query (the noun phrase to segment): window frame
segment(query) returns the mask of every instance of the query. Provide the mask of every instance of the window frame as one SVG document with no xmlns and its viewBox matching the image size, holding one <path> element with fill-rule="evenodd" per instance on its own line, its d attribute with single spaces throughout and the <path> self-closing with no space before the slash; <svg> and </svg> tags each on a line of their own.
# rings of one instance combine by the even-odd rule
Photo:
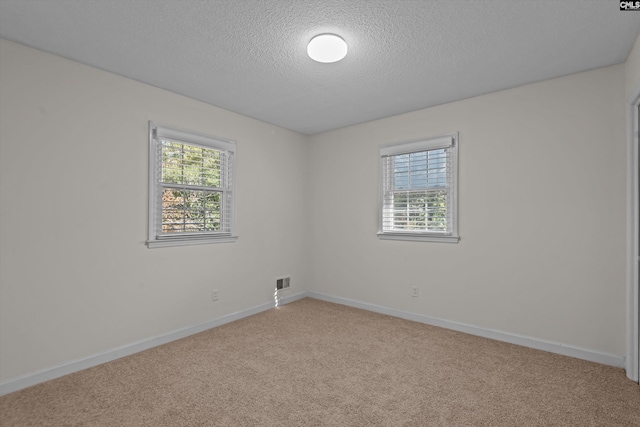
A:
<svg viewBox="0 0 640 427">
<path fill-rule="evenodd" d="M 378 215 L 378 230 L 377 235 L 379 239 L 386 240 L 420 241 L 435 242 L 458 243 L 460 239 L 458 228 L 458 157 L 459 136 L 457 132 L 449 134 L 409 141 L 381 145 L 379 149 L 379 192 Z M 384 165 L 385 157 L 390 156 L 423 152 L 443 148 L 449 148 L 450 166 L 453 170 L 448 174 L 449 180 L 447 184 L 448 194 L 447 210 L 451 210 L 451 223 L 446 232 L 424 231 L 385 231 L 383 226 L 385 206 L 385 186 Z"/>
<path fill-rule="evenodd" d="M 237 147 L 234 141 L 160 125 L 149 121 L 149 185 L 148 189 L 149 201 L 148 235 L 147 246 L 152 248 L 233 242 L 237 240 L 236 221 L 236 159 Z M 163 187 L 159 181 L 162 171 L 162 164 L 157 159 L 157 152 L 160 142 L 159 136 L 192 146 L 207 148 L 229 153 L 228 165 L 230 180 L 230 185 L 225 185 L 221 192 L 221 200 L 230 195 L 229 200 L 222 202 L 230 204 L 229 232 L 202 232 L 180 233 L 169 236 L 158 233 L 160 217 L 162 213 L 161 195 Z"/>
</svg>

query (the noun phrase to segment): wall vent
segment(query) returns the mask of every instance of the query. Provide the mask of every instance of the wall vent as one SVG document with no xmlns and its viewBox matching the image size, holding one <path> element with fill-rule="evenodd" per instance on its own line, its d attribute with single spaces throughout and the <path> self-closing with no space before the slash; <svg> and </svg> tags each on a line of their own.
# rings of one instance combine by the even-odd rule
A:
<svg viewBox="0 0 640 427">
<path fill-rule="evenodd" d="M 286 289 L 290 287 L 290 277 L 285 277 L 277 279 L 276 284 L 276 290 Z"/>
</svg>

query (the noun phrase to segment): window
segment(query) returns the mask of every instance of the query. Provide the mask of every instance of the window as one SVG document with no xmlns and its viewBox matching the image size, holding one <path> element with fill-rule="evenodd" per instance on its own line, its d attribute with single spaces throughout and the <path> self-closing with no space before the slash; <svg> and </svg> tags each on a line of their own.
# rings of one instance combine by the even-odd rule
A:
<svg viewBox="0 0 640 427">
<path fill-rule="evenodd" d="M 234 179 L 236 146 L 234 142 L 160 126 L 150 122 L 149 129 L 149 162 L 150 174 L 149 209 L 149 247 L 172 246 L 234 241 L 237 237 L 235 230 L 235 202 Z"/>
<path fill-rule="evenodd" d="M 459 239 L 457 228 L 457 156 L 458 134 L 452 134 L 447 136 L 413 142 L 388 145 L 380 147 L 381 170 L 380 215 L 378 236 L 382 239 L 437 241 L 457 243 Z"/>
</svg>

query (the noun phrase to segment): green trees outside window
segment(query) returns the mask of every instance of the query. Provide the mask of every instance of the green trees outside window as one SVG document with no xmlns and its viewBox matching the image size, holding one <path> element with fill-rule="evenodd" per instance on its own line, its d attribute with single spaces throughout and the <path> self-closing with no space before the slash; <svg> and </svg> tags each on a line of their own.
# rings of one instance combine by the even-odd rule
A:
<svg viewBox="0 0 640 427">
<path fill-rule="evenodd" d="M 161 155 L 162 216 L 161 221 L 162 233 L 210 232 L 221 231 L 222 217 L 224 211 L 223 206 L 224 169 L 226 153 L 214 149 L 201 147 L 180 142 L 162 139 L 161 144 Z"/>
</svg>

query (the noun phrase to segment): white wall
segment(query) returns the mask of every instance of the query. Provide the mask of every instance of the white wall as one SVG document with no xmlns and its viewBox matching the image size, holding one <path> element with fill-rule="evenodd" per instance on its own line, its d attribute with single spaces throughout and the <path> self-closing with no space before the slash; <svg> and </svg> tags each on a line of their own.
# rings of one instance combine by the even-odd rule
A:
<svg viewBox="0 0 640 427">
<path fill-rule="evenodd" d="M 0 41 L 0 382 L 189 326 L 274 300 L 275 278 L 288 273 L 292 278 L 292 291 L 305 291 L 308 283 L 306 224 L 308 178 L 305 136 L 4 40 Z M 147 231 L 148 121 L 236 140 L 238 148 L 238 241 L 233 243 L 171 248 L 148 249 L 145 245 Z M 219 288 L 220 302 L 211 303 L 211 289 Z"/>
<path fill-rule="evenodd" d="M 312 137 L 312 196 L 311 221 L 313 246 L 312 287 L 315 291 L 400 310 L 617 355 L 625 356 L 625 158 L 624 65 L 618 65 L 516 88 L 334 131 Z M 457 244 L 389 241 L 377 239 L 378 173 L 378 151 L 381 144 L 440 135 L 460 131 L 459 160 L 459 226 L 461 241 Z M 412 299 L 409 287 L 420 286 L 420 296 Z"/>
<path fill-rule="evenodd" d="M 640 84 L 640 35 L 636 41 L 632 50 L 626 61 L 625 66 L 626 89 L 625 93 L 628 98 L 632 93 Z"/>
</svg>

